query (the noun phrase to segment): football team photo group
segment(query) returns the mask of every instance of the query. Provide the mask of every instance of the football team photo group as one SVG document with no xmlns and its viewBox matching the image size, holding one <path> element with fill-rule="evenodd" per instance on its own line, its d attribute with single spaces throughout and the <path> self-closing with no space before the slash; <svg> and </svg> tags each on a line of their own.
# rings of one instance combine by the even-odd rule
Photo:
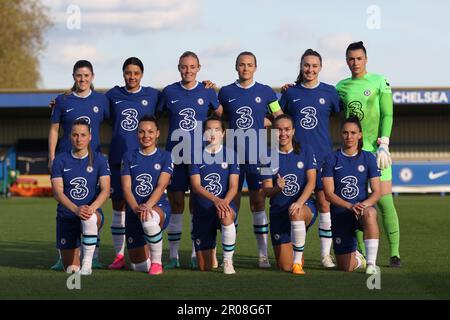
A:
<svg viewBox="0 0 450 320">
<path fill-rule="evenodd" d="M 92 302 L 104 317 L 108 309 L 118 318 L 140 307 L 121 305 L 97 308 L 98 300 L 144 300 L 146 316 L 158 315 L 160 310 L 173 318 L 212 318 L 220 316 L 273 317 L 286 310 L 295 317 L 309 310 L 320 316 L 330 313 L 357 316 L 387 309 L 355 304 L 353 300 L 441 300 L 450 298 L 450 265 L 447 260 L 450 241 L 446 227 L 449 223 L 450 165 L 450 73 L 447 19 L 450 3 L 443 1 L 406 3 L 386 0 L 352 2 L 287 0 L 283 1 L 127 0 L 1 0 L 0 5 L 0 249 L 0 300 L 59 300 Z M 65 310 L 86 315 L 84 303 Z M 331 303 L 311 300 L 346 300 L 335 308 Z"/>
<path fill-rule="evenodd" d="M 308 259 L 303 259 L 309 245 L 308 230 L 318 229 L 320 245 L 321 268 L 349 272 L 361 269 L 369 276 L 381 272 L 377 262 L 382 227 L 388 241 L 389 260 L 381 264 L 401 269 L 399 221 L 392 193 L 392 163 L 389 147 L 394 115 L 392 91 L 386 77 L 367 71 L 368 53 L 363 42 L 351 42 L 341 57 L 348 67 L 348 77 L 334 85 L 321 82 L 322 56 L 317 50 L 307 49 L 298 59 L 299 72 L 294 83 L 266 85 L 256 81 L 258 64 L 256 55 L 248 50 L 236 54 L 235 67 L 237 81 L 219 88 L 212 80 L 199 80 L 200 57 L 192 51 L 182 53 L 177 64 L 180 80 L 159 90 L 140 84 L 144 74 L 144 63 L 137 57 L 127 58 L 117 72 L 122 72 L 124 81 L 103 94 L 94 90 L 94 66 L 87 60 L 73 61 L 73 87 L 50 102 L 51 122 L 48 137 L 48 163 L 56 211 L 56 261 L 51 269 L 95 277 L 95 269 L 126 270 L 163 276 L 175 269 L 186 268 L 203 271 L 219 270 L 227 275 L 240 272 L 233 259 L 238 242 L 242 216 L 250 216 L 257 250 L 254 254 L 254 268 L 273 268 L 299 276 L 308 276 Z M 100 239 L 105 232 L 111 232 L 115 258 L 103 266 L 99 259 Z M 100 129 L 103 122 L 109 122 L 112 130 L 108 156 L 101 154 Z M 329 126 L 331 117 L 339 118 L 339 147 L 334 149 Z M 179 253 L 181 242 L 189 242 L 191 260 L 184 262 Z M 183 218 L 187 214 L 191 235 L 183 231 Z M 109 200 L 112 204 L 112 211 L 101 209 Z M 167 257 L 163 252 L 163 241 L 168 241 Z M 281 84 L 281 96 L 271 88 Z M 162 126 L 162 118 L 168 119 L 168 126 Z M 272 247 L 276 261 L 269 259 Z M 248 206 L 243 210 L 243 201 L 249 201 Z"/>
</svg>

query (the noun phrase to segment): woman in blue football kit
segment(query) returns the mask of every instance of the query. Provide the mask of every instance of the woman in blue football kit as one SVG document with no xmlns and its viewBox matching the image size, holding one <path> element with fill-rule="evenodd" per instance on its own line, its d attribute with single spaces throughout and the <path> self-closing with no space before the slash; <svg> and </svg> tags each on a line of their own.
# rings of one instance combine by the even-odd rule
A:
<svg viewBox="0 0 450 320">
<path fill-rule="evenodd" d="M 164 273 L 161 261 L 162 253 L 162 231 L 166 228 L 170 218 L 171 210 L 165 192 L 173 172 L 173 165 L 170 153 L 157 148 L 157 140 L 160 134 L 158 123 L 153 116 L 145 116 L 139 120 L 138 129 L 139 149 L 126 152 L 123 157 L 121 172 L 122 176 L 121 180 L 124 196 L 127 203 L 126 211 L 125 228 L 127 247 L 133 271 L 147 272 L 151 275 L 156 275 Z"/>
<path fill-rule="evenodd" d="M 94 78 L 93 66 L 89 61 L 83 60 L 78 60 L 73 67 L 73 74 L 74 84 L 69 92 L 57 96 L 52 106 L 51 123 L 48 139 L 49 156 L 49 169 L 51 169 L 55 155 L 62 152 L 71 151 L 71 144 L 70 137 L 72 125 L 75 120 L 83 119 L 90 124 L 92 136 L 91 147 L 94 152 L 100 152 L 100 127 L 102 122 L 109 117 L 109 102 L 105 95 L 94 91 L 92 82 Z M 97 259 L 98 251 L 98 247 L 94 255 L 94 268 L 100 268 L 101 266 Z M 61 258 L 51 269 L 58 270 L 62 269 Z M 59 129 L 61 126 L 63 130 L 63 134 L 62 138 L 58 140 Z"/>
<path fill-rule="evenodd" d="M 275 116 L 283 113 L 280 108 L 276 94 L 271 87 L 254 81 L 254 75 L 257 69 L 257 63 L 256 56 L 250 52 L 242 52 L 236 57 L 235 69 L 238 74 L 238 80 L 231 84 L 221 88 L 218 95 L 219 101 L 223 107 L 223 111 L 228 117 L 229 128 L 235 131 L 236 137 L 234 144 L 234 149 L 238 155 L 241 170 L 238 194 L 234 200 L 239 210 L 240 205 L 241 191 L 245 179 L 249 192 L 250 209 L 252 213 L 254 232 L 257 241 L 258 253 L 258 267 L 263 268 L 270 268 L 267 250 L 268 224 L 265 209 L 265 198 L 261 188 L 261 183 L 259 171 L 261 152 L 267 151 L 258 147 L 260 143 L 265 146 L 267 144 L 259 134 L 266 134 L 266 127 L 271 125 L 266 116 L 271 113 Z M 234 141 L 228 141 L 229 144 Z"/>
<path fill-rule="evenodd" d="M 332 142 L 329 128 L 331 115 L 340 111 L 339 97 L 337 91 L 333 86 L 319 81 L 318 77 L 322 67 L 322 59 L 320 54 L 312 49 L 308 49 L 302 54 L 300 65 L 300 71 L 296 81 L 295 85 L 282 87 L 285 91 L 279 101 L 284 113 L 290 114 L 294 121 L 295 137 L 302 145 L 310 145 L 313 149 L 318 165 L 318 172 L 317 185 L 315 193 L 319 212 L 319 236 L 321 240 L 321 248 L 322 266 L 330 268 L 335 266 L 330 254 L 332 242 L 330 208 L 330 204 L 325 197 L 320 176 L 321 167 L 325 158 L 332 150 Z"/>
<path fill-rule="evenodd" d="M 295 130 L 292 119 L 289 115 L 283 114 L 274 119 L 274 128 L 278 130 L 279 150 L 272 150 L 278 153 L 278 164 L 272 159 L 270 166 L 261 169 L 263 189 L 265 193 L 270 198 L 270 232 L 278 267 L 284 271 L 290 271 L 295 274 L 304 274 L 303 267 L 303 255 L 307 230 L 315 221 L 317 214 L 317 210 L 311 196 L 316 184 L 316 174 L 317 166 L 313 151 L 309 146 L 301 146 L 294 140 Z"/>
<path fill-rule="evenodd" d="M 112 136 L 109 153 L 109 160 L 111 172 L 111 193 L 113 212 L 111 227 L 113 242 L 116 255 L 115 260 L 109 265 L 109 269 L 120 269 L 126 266 L 124 254 L 125 244 L 125 201 L 123 196 L 121 183 L 120 164 L 123 156 L 127 151 L 131 151 L 139 148 L 139 143 L 137 137 L 138 120 L 145 115 L 149 115 L 154 116 L 161 100 L 161 92 L 153 88 L 141 86 L 141 81 L 144 74 L 144 66 L 141 60 L 135 57 L 131 57 L 125 60 L 122 68 L 125 85 L 124 87 L 116 86 L 106 93 L 110 104 L 110 111 L 112 126 Z"/>
<path fill-rule="evenodd" d="M 92 272 L 92 261 L 97 241 L 98 230 L 104 220 L 100 208 L 109 196 L 110 190 L 110 174 L 107 160 L 101 153 L 92 151 L 90 144 L 92 137 L 90 125 L 83 119 L 78 119 L 73 123 L 69 138 L 72 146 L 71 150 L 59 153 L 53 161 L 51 171 L 51 179 L 54 196 L 58 202 L 57 213 L 57 247 L 60 251 L 63 265 L 68 273 L 80 271 L 80 237 L 82 233 L 82 253 L 81 274 L 89 276 Z M 101 188 L 98 193 L 98 184 Z"/>
<path fill-rule="evenodd" d="M 51 125 L 48 138 L 49 142 L 49 168 L 51 168 L 51 164 L 57 153 L 63 152 L 71 150 L 70 134 L 73 122 L 78 119 L 85 119 L 89 124 L 92 131 L 92 136 L 91 147 L 93 151 L 100 152 L 100 126 L 104 119 L 109 118 L 109 102 L 105 95 L 94 91 L 92 82 L 94 78 L 93 66 L 89 61 L 83 60 L 78 60 L 73 67 L 73 74 L 74 84 L 70 91 L 56 97 L 51 116 Z M 62 126 L 63 132 L 62 138 L 58 141 L 58 135 L 60 126 Z"/>
<path fill-rule="evenodd" d="M 366 266 L 366 259 L 357 251 L 356 230 L 362 230 L 366 247 L 367 268 L 366 274 L 377 274 L 376 260 L 379 240 L 379 231 L 377 221 L 377 212 L 375 206 L 381 195 L 380 178 L 380 171 L 377 165 L 375 156 L 369 152 L 362 150 L 363 144 L 361 124 L 356 116 L 352 116 L 343 122 L 341 133 L 343 142 L 341 149 L 328 155 L 323 166 L 322 178 L 325 195 L 331 204 L 332 232 L 337 265 L 340 270 L 351 271 Z M 369 182 L 373 194 L 368 194 L 368 186 Z"/>
<path fill-rule="evenodd" d="M 199 269 L 203 271 L 209 271 L 214 266 L 217 229 L 220 227 L 222 232 L 223 266 L 225 274 L 234 274 L 233 257 L 236 239 L 236 230 L 235 221 L 237 217 L 237 211 L 233 201 L 238 191 L 239 175 L 239 168 L 234 150 L 224 148 L 222 143 L 225 132 L 223 122 L 217 116 L 211 116 L 204 124 L 204 131 L 207 144 L 204 149 L 201 163 L 190 165 L 190 181 L 193 194 L 192 198 L 193 210 L 193 229 L 192 233 L 198 261 Z"/>
<path fill-rule="evenodd" d="M 184 207 L 184 196 L 189 187 L 189 173 L 188 165 L 193 163 L 195 150 L 202 150 L 202 124 L 207 118 L 211 110 L 220 116 L 221 110 L 215 90 L 196 80 L 197 74 L 200 70 L 199 58 L 195 53 L 188 51 L 180 56 L 178 68 L 182 80 L 164 88 L 162 95 L 163 99 L 162 112 L 167 112 L 169 119 L 169 128 L 166 145 L 166 150 L 171 152 L 175 164 L 173 177 L 168 189 L 168 195 L 172 210 L 171 220 L 168 229 L 170 259 L 165 268 L 180 268 L 178 252 L 181 238 Z M 191 264 L 192 269 L 197 267 L 195 249 L 192 247 Z M 179 149 L 184 145 L 184 150 Z"/>
</svg>

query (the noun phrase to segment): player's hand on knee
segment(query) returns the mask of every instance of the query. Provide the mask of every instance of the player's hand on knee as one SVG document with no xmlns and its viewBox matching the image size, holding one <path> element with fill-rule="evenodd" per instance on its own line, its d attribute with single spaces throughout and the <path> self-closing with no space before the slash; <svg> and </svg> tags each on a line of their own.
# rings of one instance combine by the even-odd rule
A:
<svg viewBox="0 0 450 320">
<path fill-rule="evenodd" d="M 391 166 L 392 162 L 391 156 L 389 150 L 389 138 L 387 137 L 382 137 L 378 139 L 378 142 L 379 146 L 376 154 L 377 160 L 377 164 L 380 169 L 383 170 Z"/>
<path fill-rule="evenodd" d="M 147 221 L 148 216 L 149 212 L 148 208 L 146 204 L 140 204 L 138 207 L 138 214 L 141 221 Z"/>
<path fill-rule="evenodd" d="M 89 206 L 85 205 L 81 205 L 83 206 L 78 207 L 78 216 L 79 216 L 81 220 L 88 220 L 91 216 L 93 214 L 91 214 Z"/>
<path fill-rule="evenodd" d="M 295 213 L 300 213 L 301 210 L 303 206 L 304 205 L 297 202 L 295 202 L 291 204 L 289 208 L 289 214 L 292 215 L 297 214 Z"/>
</svg>

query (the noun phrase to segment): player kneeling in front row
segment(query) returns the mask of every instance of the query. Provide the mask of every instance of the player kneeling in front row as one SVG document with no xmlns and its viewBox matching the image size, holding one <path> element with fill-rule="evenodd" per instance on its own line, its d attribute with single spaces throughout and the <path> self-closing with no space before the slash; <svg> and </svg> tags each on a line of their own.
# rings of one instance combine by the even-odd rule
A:
<svg viewBox="0 0 450 320">
<path fill-rule="evenodd" d="M 270 197 L 270 232 L 278 267 L 284 271 L 291 271 L 295 274 L 304 274 L 303 267 L 304 263 L 303 254 L 306 238 L 307 229 L 313 224 L 317 216 L 317 210 L 311 196 L 316 184 L 316 172 L 317 164 L 312 149 L 306 145 L 301 147 L 294 139 L 295 131 L 292 118 L 286 113 L 275 118 L 274 128 L 278 130 L 279 150 L 272 150 L 278 153 L 279 164 L 275 165 L 273 160 L 269 167 L 261 168 L 262 183 L 265 194 Z"/>
<path fill-rule="evenodd" d="M 380 178 L 380 171 L 377 166 L 375 157 L 372 153 L 362 150 L 363 144 L 361 125 L 357 117 L 353 116 L 344 121 L 341 129 L 343 144 L 341 150 L 336 151 L 327 156 L 322 174 L 322 178 L 325 194 L 328 200 L 332 204 L 331 208 L 332 230 L 337 265 L 340 270 L 351 271 L 366 266 L 366 262 L 363 256 L 356 250 L 357 243 L 355 231 L 359 230 L 363 231 L 367 257 L 367 274 L 377 274 L 376 260 L 379 240 L 379 231 L 377 221 L 377 214 L 375 206 L 381 195 Z M 372 195 L 368 195 L 368 185 L 370 181 Z"/>
<path fill-rule="evenodd" d="M 173 165 L 170 153 L 157 148 L 157 141 L 160 134 L 158 124 L 153 116 L 144 116 L 139 120 L 138 130 L 139 149 L 125 153 L 122 160 L 121 179 L 124 197 L 127 203 L 126 211 L 125 230 L 128 251 L 132 269 L 136 271 L 147 272 L 151 275 L 156 275 L 164 273 L 161 261 L 163 247 L 162 238 L 162 232 L 167 226 L 171 211 L 165 192 L 173 171 Z"/>
<path fill-rule="evenodd" d="M 100 207 L 109 196 L 110 188 L 110 172 L 106 158 L 99 152 L 92 152 L 90 142 L 92 138 L 90 125 L 84 120 L 76 120 L 71 127 L 70 139 L 72 150 L 58 154 L 52 164 L 51 179 L 54 196 L 58 202 L 57 213 L 57 247 L 60 251 L 64 269 L 69 273 L 80 271 L 81 275 L 90 275 L 92 271 L 92 261 L 97 242 L 98 230 L 102 224 L 103 216 Z M 100 193 L 96 192 L 98 183 L 100 187 Z M 80 258 L 82 255 L 81 272 L 80 269 Z M 80 252 L 80 241 L 82 245 L 82 254 Z M 82 241 L 79 240 L 82 233 Z"/>
<path fill-rule="evenodd" d="M 202 163 L 190 165 L 190 181 L 193 194 L 193 237 L 199 268 L 202 272 L 211 270 L 214 260 L 214 251 L 216 244 L 217 230 L 220 226 L 222 232 L 223 266 L 225 274 L 234 274 L 233 257 L 236 239 L 236 229 L 237 211 L 233 201 L 238 191 L 239 179 L 239 167 L 234 150 L 224 148 L 222 143 L 225 132 L 223 122 L 216 116 L 211 116 L 204 124 L 204 133 L 207 143 L 202 155 Z"/>
</svg>

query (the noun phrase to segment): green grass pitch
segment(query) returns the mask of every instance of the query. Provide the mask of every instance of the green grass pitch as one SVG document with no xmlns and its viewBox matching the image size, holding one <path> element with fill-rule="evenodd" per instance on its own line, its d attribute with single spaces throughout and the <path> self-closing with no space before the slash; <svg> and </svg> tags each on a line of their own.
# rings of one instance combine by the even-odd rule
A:
<svg viewBox="0 0 450 320">
<path fill-rule="evenodd" d="M 401 196 L 395 199 L 400 218 L 401 232 L 401 249 L 403 268 L 395 269 L 387 267 L 389 256 L 387 241 L 382 229 L 379 253 L 377 262 L 381 268 L 381 290 L 369 290 L 366 285 L 367 277 L 362 271 L 350 273 L 322 269 L 320 262 L 320 245 L 317 229 L 318 221 L 308 232 L 305 253 L 305 276 L 297 276 L 277 270 L 271 246 L 269 251 L 272 264 L 272 269 L 262 270 L 256 268 L 256 243 L 253 233 L 247 198 L 242 199 L 242 209 L 240 214 L 235 263 L 237 274 L 228 276 L 218 270 L 210 272 L 193 271 L 188 268 L 191 247 L 188 218 L 185 214 L 181 253 L 182 269 L 168 270 L 161 276 L 152 277 L 142 273 L 127 271 L 94 270 L 93 276 L 81 278 L 81 290 L 68 290 L 66 286 L 67 274 L 48 270 L 56 260 L 55 239 L 55 200 L 48 198 L 25 199 L 15 198 L 0 201 L 0 299 L 238 299 L 450 299 L 450 262 L 448 252 L 450 241 L 448 230 L 450 223 L 450 197 L 428 196 Z M 109 200 L 104 207 L 106 222 L 102 231 L 100 259 L 104 264 L 110 263 L 114 255 L 110 231 L 111 209 Z M 168 258 L 167 239 L 164 235 L 164 260 Z M 219 261 L 221 255 L 219 246 Z"/>
</svg>

